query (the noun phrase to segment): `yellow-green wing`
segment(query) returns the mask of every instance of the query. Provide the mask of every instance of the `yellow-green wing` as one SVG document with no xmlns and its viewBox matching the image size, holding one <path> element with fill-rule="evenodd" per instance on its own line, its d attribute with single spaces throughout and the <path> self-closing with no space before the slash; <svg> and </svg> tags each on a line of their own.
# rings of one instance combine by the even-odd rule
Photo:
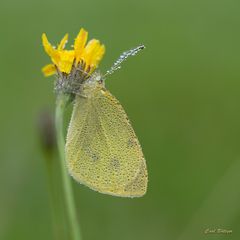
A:
<svg viewBox="0 0 240 240">
<path fill-rule="evenodd" d="M 92 189 L 102 193 L 125 197 L 130 197 L 141 196 L 146 192 L 147 184 L 147 172 L 145 160 L 139 143 L 133 129 L 130 124 L 126 114 L 119 102 L 108 91 L 101 89 L 96 89 L 91 98 L 85 98 L 77 95 L 73 111 L 72 117 L 68 131 L 66 146 L 66 156 L 68 169 L 73 178 L 79 182 L 86 185 Z"/>
</svg>

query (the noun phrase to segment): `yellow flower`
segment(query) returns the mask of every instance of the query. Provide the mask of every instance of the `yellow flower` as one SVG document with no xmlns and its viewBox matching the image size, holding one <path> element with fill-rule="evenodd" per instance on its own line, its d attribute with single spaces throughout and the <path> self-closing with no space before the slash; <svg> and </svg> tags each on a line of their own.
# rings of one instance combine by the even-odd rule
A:
<svg viewBox="0 0 240 240">
<path fill-rule="evenodd" d="M 71 72 L 72 68 L 80 64 L 83 68 L 83 70 L 91 74 L 97 67 L 105 52 L 105 46 L 101 44 L 98 40 L 94 39 L 90 41 L 86 45 L 88 34 L 89 33 L 82 28 L 76 38 L 74 44 L 74 48 L 71 50 L 65 50 L 64 48 L 68 40 L 68 34 L 65 35 L 59 44 L 57 48 L 54 48 L 49 42 L 45 33 L 42 34 L 42 40 L 43 46 L 46 52 L 51 58 L 52 64 L 49 64 L 42 68 L 42 70 L 45 76 L 49 76 L 56 73 L 57 71 L 68 74 Z"/>
</svg>

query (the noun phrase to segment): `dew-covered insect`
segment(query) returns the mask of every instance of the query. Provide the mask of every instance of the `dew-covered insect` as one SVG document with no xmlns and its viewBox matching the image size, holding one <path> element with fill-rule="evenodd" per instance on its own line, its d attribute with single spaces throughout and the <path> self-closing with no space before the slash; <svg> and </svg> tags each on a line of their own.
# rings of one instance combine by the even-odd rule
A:
<svg viewBox="0 0 240 240">
<path fill-rule="evenodd" d="M 140 197 L 146 193 L 148 178 L 146 164 L 141 147 L 133 129 L 123 108 L 119 102 L 104 86 L 105 77 L 120 68 L 120 64 L 130 56 L 134 55 L 145 46 L 140 46 L 123 53 L 106 74 L 102 75 L 96 71 L 84 80 L 81 85 L 77 90 L 73 111 L 67 135 L 66 148 L 66 159 L 69 172 L 77 182 L 81 183 L 96 191 L 106 194 L 123 197 Z"/>
</svg>

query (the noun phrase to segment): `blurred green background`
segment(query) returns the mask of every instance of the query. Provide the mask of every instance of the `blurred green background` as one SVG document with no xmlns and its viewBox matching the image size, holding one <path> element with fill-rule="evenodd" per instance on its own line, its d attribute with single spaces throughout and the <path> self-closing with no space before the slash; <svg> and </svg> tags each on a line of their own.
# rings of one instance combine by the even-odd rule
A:
<svg viewBox="0 0 240 240">
<path fill-rule="evenodd" d="M 115 1 L 105 0 L 99 1 L 63 0 L 21 1 L 14 0 L 0 2 L 0 25 L 1 29 L 0 48 L 1 89 L 0 102 L 1 106 L 0 143 L 0 240 L 51 240 L 53 236 L 47 176 L 45 161 L 39 141 L 37 125 L 39 115 L 45 108 L 54 111 L 55 98 L 53 90 L 54 78 L 43 78 L 40 68 L 50 61 L 42 49 L 41 38 L 42 32 L 46 32 L 51 42 L 56 44 L 67 31 L 70 35 L 70 43 L 82 26 L 89 31 L 90 36 L 101 40 L 106 46 L 107 51 L 100 67 L 105 72 L 121 52 L 142 43 L 148 47 L 134 58 L 129 59 L 122 69 L 107 79 L 106 86 L 120 101 L 127 112 L 142 145 L 148 166 L 149 176 L 148 193 L 141 199 L 123 199 L 99 194 L 73 182 L 79 216 L 84 240 L 102 239 L 129 240 L 161 239 L 165 240 L 240 239 L 240 91 L 240 2 L 236 0 L 151 0 L 145 1 L 129 0 Z M 213 229 L 217 228 L 232 230 L 232 234 L 204 234 L 207 228 Z"/>
</svg>

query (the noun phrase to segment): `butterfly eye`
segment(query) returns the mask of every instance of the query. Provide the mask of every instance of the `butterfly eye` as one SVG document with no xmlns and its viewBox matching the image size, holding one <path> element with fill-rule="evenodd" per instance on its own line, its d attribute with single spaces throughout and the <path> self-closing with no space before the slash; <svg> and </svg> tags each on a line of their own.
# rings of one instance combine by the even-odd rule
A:
<svg viewBox="0 0 240 240">
<path fill-rule="evenodd" d="M 98 83 L 101 85 L 103 82 L 103 80 L 101 79 L 97 81 L 99 82 Z"/>
</svg>

